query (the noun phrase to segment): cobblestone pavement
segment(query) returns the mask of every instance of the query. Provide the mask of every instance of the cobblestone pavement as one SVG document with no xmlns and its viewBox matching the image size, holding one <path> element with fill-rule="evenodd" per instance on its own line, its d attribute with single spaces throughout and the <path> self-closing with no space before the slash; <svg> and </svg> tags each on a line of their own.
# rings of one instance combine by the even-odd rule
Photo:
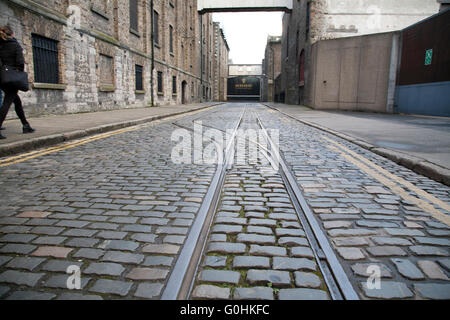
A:
<svg viewBox="0 0 450 320">
<path fill-rule="evenodd" d="M 413 172 L 390 161 L 344 140 L 302 124 L 275 111 L 260 108 L 260 115 L 264 124 L 268 126 L 280 128 L 280 149 L 294 173 L 307 201 L 326 232 L 355 288 L 363 299 L 375 298 L 450 299 L 450 284 L 449 280 L 450 262 L 449 256 L 450 236 L 449 218 L 450 210 L 450 188 Z M 380 289 L 368 289 L 366 283 L 368 266 L 374 264 L 380 267 L 382 280 Z"/>
<path fill-rule="evenodd" d="M 176 143 L 171 141 L 171 132 L 182 127 L 193 128 L 193 119 L 202 120 L 204 125 L 224 130 L 235 126 L 243 106 L 238 104 L 230 104 L 175 120 L 160 121 L 126 132 L 5 166 L 0 168 L 0 299 L 159 299 L 216 170 L 216 165 L 173 164 L 171 153 Z M 257 113 L 266 127 L 280 130 L 280 149 L 295 175 L 307 201 L 328 237 L 355 289 L 362 299 L 450 299 L 449 216 L 450 188 L 433 181 L 348 142 L 303 124 L 257 104 L 248 104 Z M 227 176 L 219 209 L 215 218 L 192 298 L 263 299 L 329 299 L 328 294 L 279 175 L 262 171 L 258 164 L 234 165 Z M 67 268 L 74 265 L 81 267 L 81 290 L 67 290 Z M 380 266 L 381 289 L 367 289 L 368 265 Z M 248 116 L 244 126 L 255 125 Z"/>
<path fill-rule="evenodd" d="M 171 141 L 171 133 L 178 128 L 167 121 L 159 121 L 134 131 L 95 141 L 76 147 L 1 168 L 0 187 L 2 191 L 0 207 L 0 298 L 5 299 L 71 299 L 158 298 L 164 288 L 165 283 L 208 187 L 215 169 L 214 165 L 200 165 L 174 164 L 171 160 L 171 152 L 174 145 Z M 68 290 L 66 284 L 68 277 L 67 268 L 74 264 L 81 268 L 81 290 Z"/>
<path fill-rule="evenodd" d="M 286 300 L 300 299 L 322 300 L 329 299 L 324 280 L 318 268 L 312 251 L 301 226 L 280 174 L 264 168 L 261 160 L 249 162 L 248 147 L 245 157 L 238 159 L 239 153 L 235 154 L 236 160 L 232 170 L 227 173 L 221 199 L 216 216 L 211 228 L 206 250 L 191 298 L 196 299 L 252 299 L 271 300 L 275 299 Z M 240 128 L 258 130 L 257 122 L 251 112 L 253 108 L 248 108 L 250 112 L 246 112 Z M 245 164 L 239 164 L 238 160 L 244 160 Z M 241 144 L 247 143 L 241 140 Z"/>
</svg>

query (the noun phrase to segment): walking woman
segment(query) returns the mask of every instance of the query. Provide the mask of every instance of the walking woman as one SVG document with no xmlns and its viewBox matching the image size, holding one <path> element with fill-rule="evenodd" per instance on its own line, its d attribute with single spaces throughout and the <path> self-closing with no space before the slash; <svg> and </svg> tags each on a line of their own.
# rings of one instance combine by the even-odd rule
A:
<svg viewBox="0 0 450 320">
<path fill-rule="evenodd" d="M 24 71 L 24 62 L 23 49 L 15 38 L 13 30 L 8 26 L 4 26 L 0 28 L 0 58 L 3 64 L 15 68 L 20 71 Z M 9 88 L 1 88 L 5 93 L 3 105 L 0 109 L 0 128 L 2 126 L 10 107 L 13 102 L 14 104 L 16 113 L 23 125 L 23 133 L 31 133 L 35 131 L 30 125 L 26 119 L 24 111 L 23 112 L 22 102 L 18 94 L 18 90 Z M 7 138 L 0 133 L 0 139 L 4 139 Z"/>
</svg>

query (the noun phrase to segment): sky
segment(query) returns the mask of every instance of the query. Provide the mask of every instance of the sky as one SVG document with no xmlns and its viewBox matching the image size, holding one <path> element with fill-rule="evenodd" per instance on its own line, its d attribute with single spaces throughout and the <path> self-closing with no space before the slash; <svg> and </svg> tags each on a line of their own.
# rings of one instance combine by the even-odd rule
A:
<svg viewBox="0 0 450 320">
<path fill-rule="evenodd" d="M 220 22 L 230 49 L 230 59 L 232 59 L 234 64 L 261 64 L 264 54 L 268 35 L 279 36 L 282 34 L 282 12 L 234 12 L 230 13 L 213 13 L 213 21 Z"/>
</svg>

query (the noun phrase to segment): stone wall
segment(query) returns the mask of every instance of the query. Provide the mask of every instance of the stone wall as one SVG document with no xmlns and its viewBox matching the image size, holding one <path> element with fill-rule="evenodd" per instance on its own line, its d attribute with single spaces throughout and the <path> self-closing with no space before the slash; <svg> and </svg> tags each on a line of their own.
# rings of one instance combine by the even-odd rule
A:
<svg viewBox="0 0 450 320">
<path fill-rule="evenodd" d="M 222 29 L 220 27 L 219 23 L 214 22 L 214 34 L 215 40 L 213 73 L 214 77 L 214 86 L 213 99 L 217 101 L 226 101 L 227 91 L 228 65 L 229 52 L 229 48 Z"/>
<path fill-rule="evenodd" d="M 16 37 L 23 47 L 31 88 L 28 93 L 20 93 L 28 116 L 36 116 L 152 106 L 152 95 L 154 105 L 172 105 L 199 102 L 211 98 L 211 94 L 202 96 L 202 85 L 211 93 L 213 84 L 213 71 L 205 68 L 202 75 L 202 51 L 206 60 L 204 64 L 208 69 L 213 63 L 214 32 L 210 14 L 198 15 L 196 0 L 183 1 L 154 0 L 154 9 L 159 15 L 159 42 L 154 48 L 154 73 L 151 75 L 152 47 L 151 35 L 152 18 L 149 0 L 138 0 L 137 14 L 138 30 L 131 30 L 129 1 L 117 0 L 32 0 L 0 0 L 0 25 L 8 24 L 14 29 Z M 58 84 L 40 83 L 35 81 L 32 38 L 34 34 L 57 41 L 59 80 Z M 143 90 L 136 90 L 136 66 L 143 68 Z M 157 71 L 163 72 L 164 88 L 162 93 L 157 92 Z M 169 51 L 170 25 L 173 29 L 173 52 Z M 176 93 L 173 95 L 173 77 L 176 77 Z M 201 24 L 205 25 L 206 34 L 201 33 Z M 181 96 L 183 83 L 185 88 L 185 98 Z M 153 79 L 153 96 L 151 90 L 151 79 Z M 8 117 L 16 117 L 11 111 Z"/>
<path fill-rule="evenodd" d="M 274 83 L 276 78 L 280 75 L 281 71 L 281 53 L 282 49 L 281 42 L 281 37 L 277 37 L 269 36 L 267 42 L 263 64 L 263 73 L 262 90 L 261 88 L 262 96 L 262 100 L 265 101 L 274 102 L 275 100 Z"/>
</svg>

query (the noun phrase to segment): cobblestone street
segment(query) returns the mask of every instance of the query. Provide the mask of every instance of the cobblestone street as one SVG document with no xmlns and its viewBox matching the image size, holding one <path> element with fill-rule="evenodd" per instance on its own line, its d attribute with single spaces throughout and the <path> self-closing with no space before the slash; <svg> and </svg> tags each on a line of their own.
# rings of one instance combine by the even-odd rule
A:
<svg viewBox="0 0 450 320">
<path fill-rule="evenodd" d="M 277 111 L 257 103 L 231 103 L 80 140 L 73 143 L 0 160 L 0 299 L 161 299 L 169 291 L 177 269 L 184 264 L 192 279 L 185 283 L 185 299 L 216 299 L 319 300 L 336 298 L 331 282 L 338 286 L 346 281 L 359 299 L 450 299 L 450 187 L 432 180 L 334 135 L 306 125 Z M 223 132 L 234 128 L 259 130 L 258 119 L 264 128 L 279 130 L 279 150 L 288 170 L 274 172 L 266 168 L 260 160 L 243 164 L 237 160 L 223 174 L 223 184 L 215 185 L 215 177 L 222 169 L 220 164 L 174 163 L 172 153 L 178 142 L 171 138 L 176 129 L 194 133 L 194 121 L 201 121 L 205 130 L 214 128 Z M 68 290 L 70 266 L 79 266 L 81 274 L 81 289 Z M 291 173 L 307 205 L 299 211 L 292 187 L 285 182 Z M 317 231 L 303 215 L 310 211 L 331 249 L 328 253 Z M 367 287 L 374 268 L 380 272 L 381 280 L 379 288 Z M 198 249 L 198 261 L 185 261 L 182 253 Z M 212 188 L 217 188 L 217 205 L 207 205 Z M 347 278 L 336 278 L 333 256 Z M 195 234 L 198 222 L 204 231 L 194 243 L 189 240 Z M 199 220 L 204 207 L 210 211 L 205 224 Z M 199 147 L 204 148 L 211 142 L 204 138 Z M 193 160 L 197 150 L 195 144 L 191 149 Z"/>
</svg>

